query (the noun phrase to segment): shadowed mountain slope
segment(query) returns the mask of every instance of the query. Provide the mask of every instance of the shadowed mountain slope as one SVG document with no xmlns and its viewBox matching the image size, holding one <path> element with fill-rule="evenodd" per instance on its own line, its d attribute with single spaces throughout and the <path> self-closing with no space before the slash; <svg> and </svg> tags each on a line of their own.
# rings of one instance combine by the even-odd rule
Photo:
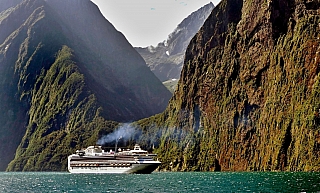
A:
<svg viewBox="0 0 320 193">
<path fill-rule="evenodd" d="M 22 0 L 1 0 L 0 9 L 0 13 L 4 11 L 9 11 L 7 10 L 16 6 L 16 5 L 22 2 Z"/>
<path fill-rule="evenodd" d="M 150 136 L 153 144 L 158 144 L 158 152 L 163 162 L 162 170 L 187 171 L 193 170 L 200 171 L 216 170 L 231 171 L 320 171 L 320 117 L 319 113 L 320 105 L 320 32 L 320 1 L 282 0 L 254 0 L 250 1 L 236 0 L 222 0 L 220 4 L 215 8 L 201 29 L 191 41 L 187 49 L 184 65 L 178 87 L 165 112 L 160 115 L 139 122 Z"/>
<path fill-rule="evenodd" d="M 0 138 L 3 144 L 0 148 L 1 155 L 6 155 L 0 157 L 0 169 L 4 170 L 9 162 L 14 158 L 8 167 L 9 171 L 50 170 L 65 170 L 66 156 L 78 148 L 95 143 L 101 132 L 110 131 L 118 124 L 112 121 L 127 122 L 150 116 L 164 111 L 171 94 L 151 72 L 140 55 L 135 51 L 122 34 L 115 29 L 102 15 L 97 6 L 88 0 L 25 0 L 15 6 L 11 4 L 5 4 L 10 8 L 0 13 L 0 100 Z"/>
</svg>

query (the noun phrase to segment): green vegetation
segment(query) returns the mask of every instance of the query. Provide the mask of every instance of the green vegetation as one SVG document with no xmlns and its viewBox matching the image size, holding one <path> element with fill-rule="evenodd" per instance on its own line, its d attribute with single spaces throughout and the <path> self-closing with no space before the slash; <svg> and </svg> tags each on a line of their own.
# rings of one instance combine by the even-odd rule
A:
<svg viewBox="0 0 320 193">
<path fill-rule="evenodd" d="M 166 111 L 162 114 L 157 116 L 155 121 L 161 133 L 161 138 L 157 150 L 160 158 L 163 162 L 162 169 L 177 171 L 207 171 L 211 170 L 240 171 L 320 171 L 319 87 L 319 54 L 320 40 L 319 27 L 320 17 L 312 9 L 318 9 L 318 5 L 309 10 L 301 11 L 300 15 L 291 15 L 286 29 L 278 29 L 273 20 L 263 20 L 270 9 L 258 6 L 257 2 L 253 3 L 244 2 L 243 7 L 250 9 L 250 13 L 241 11 L 241 3 L 224 1 L 211 13 L 218 18 L 209 17 L 203 28 L 191 42 L 187 51 L 186 61 L 178 87 Z M 140 123 L 148 129 L 148 120 Z M 280 7 L 287 11 L 287 7 Z"/>
<path fill-rule="evenodd" d="M 253 0 L 249 1 L 232 1 L 223 0 L 213 12 L 197 35 L 192 39 L 187 51 L 183 71 L 174 95 L 163 113 L 135 122 L 136 126 L 141 129 L 128 143 L 138 142 L 147 149 L 154 148 L 163 164 L 160 169 L 175 171 L 320 171 L 320 82 L 319 78 L 320 46 L 318 3 L 295 7 L 297 5 L 270 7 Z M 100 136 L 112 132 L 119 124 L 110 120 L 143 117 L 144 107 L 162 98 L 161 90 L 153 91 L 155 98 L 144 94 L 155 88 L 161 88 L 158 80 L 151 74 L 146 66 L 128 67 L 125 58 L 118 61 L 111 55 L 129 49 L 116 46 L 107 48 L 114 51 L 103 54 L 98 44 L 86 45 L 93 40 L 94 35 L 82 40 L 84 30 L 78 25 L 72 26 L 80 30 L 79 34 L 63 34 L 70 29 L 55 22 L 54 17 L 47 17 L 54 12 L 49 9 L 45 11 L 41 8 L 32 11 L 26 21 L 26 26 L 16 29 L 1 45 L 0 89 L 4 91 L 0 93 L 1 128 L 0 137 L 4 142 L 0 152 L 16 150 L 15 156 L 7 168 L 8 171 L 58 171 L 66 169 L 68 155 L 78 149 L 96 143 Z M 8 157 L 0 159 L 4 163 L 11 159 Z M 116 65 L 109 66 L 104 64 L 102 60 Z M 74 20 L 65 20 L 71 26 Z M 282 27 L 283 21 L 288 21 L 286 27 Z M 8 52 L 3 48 L 10 44 Z M 142 77 L 138 72 L 148 74 Z M 151 84 L 145 85 L 147 79 Z"/>
<path fill-rule="evenodd" d="M 103 17 L 94 4 L 90 1 L 80 2 L 76 1 L 12 0 L 5 0 L 6 3 L 0 5 L 0 9 L 6 10 L 9 5 L 18 5 L 13 8 L 0 13 L 0 90 L 0 139 L 2 143 L 0 152 L 0 170 L 17 171 L 58 171 L 66 169 L 67 156 L 77 149 L 95 144 L 100 136 L 111 132 L 117 127 L 118 123 L 135 120 L 161 112 L 165 107 L 171 95 L 145 64 L 143 60 L 122 35 Z"/>
<path fill-rule="evenodd" d="M 41 74 L 37 79 L 37 83 L 32 92 L 31 106 L 29 113 L 30 114 L 26 133 L 20 145 L 17 150 L 15 159 L 8 166 L 8 171 L 58 171 L 66 169 L 67 156 L 76 150 L 96 143 L 101 132 L 114 129 L 117 125 L 116 123 L 104 120 L 100 115 L 101 109 L 97 105 L 95 96 L 86 88 L 84 77 L 79 71 L 75 63 L 72 59 L 72 50 L 65 45 L 57 54 L 55 61 L 47 71 L 43 70 Z"/>
</svg>

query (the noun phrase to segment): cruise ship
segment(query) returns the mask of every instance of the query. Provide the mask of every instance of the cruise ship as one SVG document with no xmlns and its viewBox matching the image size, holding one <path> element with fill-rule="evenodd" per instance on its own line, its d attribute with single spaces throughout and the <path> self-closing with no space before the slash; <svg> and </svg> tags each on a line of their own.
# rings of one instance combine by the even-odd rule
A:
<svg viewBox="0 0 320 193">
<path fill-rule="evenodd" d="M 83 150 L 77 150 L 75 154 L 68 156 L 68 171 L 71 173 L 126 173 L 147 174 L 151 173 L 162 163 L 155 159 L 157 154 L 150 154 L 146 151 L 141 149 L 141 148 L 137 143 L 133 150 L 127 149 L 129 150 L 115 152 L 111 151 L 106 153 L 100 146 L 90 146 Z"/>
</svg>

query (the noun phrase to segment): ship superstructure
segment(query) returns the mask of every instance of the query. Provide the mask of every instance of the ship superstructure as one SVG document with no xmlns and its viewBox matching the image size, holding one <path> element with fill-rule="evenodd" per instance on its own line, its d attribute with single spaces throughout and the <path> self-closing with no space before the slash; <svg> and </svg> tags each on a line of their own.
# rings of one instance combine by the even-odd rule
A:
<svg viewBox="0 0 320 193">
<path fill-rule="evenodd" d="M 162 162 L 155 160 L 157 154 L 150 154 L 146 151 L 141 149 L 137 143 L 132 150 L 128 150 L 116 152 L 111 151 L 106 153 L 101 146 L 90 146 L 84 150 L 77 150 L 75 154 L 68 156 L 68 171 L 71 173 L 141 173 L 145 174 L 153 172 Z"/>
</svg>

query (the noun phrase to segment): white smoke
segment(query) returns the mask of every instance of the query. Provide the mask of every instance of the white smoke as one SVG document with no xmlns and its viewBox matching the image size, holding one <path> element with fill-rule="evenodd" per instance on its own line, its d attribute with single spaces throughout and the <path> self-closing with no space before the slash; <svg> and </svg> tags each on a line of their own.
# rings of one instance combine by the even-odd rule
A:
<svg viewBox="0 0 320 193">
<path fill-rule="evenodd" d="M 113 132 L 107 135 L 101 137 L 97 142 L 97 144 L 102 145 L 106 143 L 109 143 L 115 141 L 117 142 L 119 139 L 123 140 L 127 140 L 131 138 L 136 132 L 138 130 L 131 124 L 127 123 L 123 123 L 125 124 L 120 125 L 118 129 L 117 129 Z"/>
</svg>

